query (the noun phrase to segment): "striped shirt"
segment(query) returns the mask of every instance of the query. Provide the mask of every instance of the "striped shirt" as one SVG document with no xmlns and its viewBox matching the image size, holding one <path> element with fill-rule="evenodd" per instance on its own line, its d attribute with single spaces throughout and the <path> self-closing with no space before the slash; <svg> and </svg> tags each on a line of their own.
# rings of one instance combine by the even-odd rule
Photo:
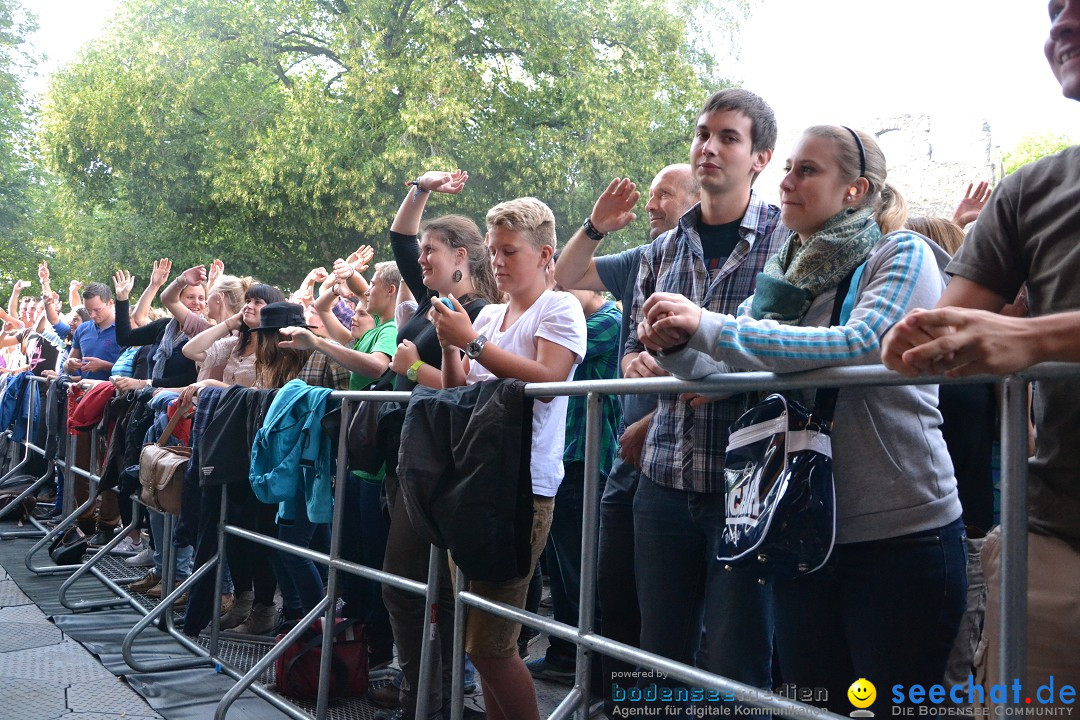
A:
<svg viewBox="0 0 1080 720">
<path fill-rule="evenodd" d="M 779 221 L 779 208 L 762 202 L 753 190 L 739 229 L 741 239 L 720 269 L 712 272 L 707 268 L 697 227 L 701 219 L 700 206 L 695 206 L 681 218 L 678 226 L 655 240 L 642 257 L 632 308 L 633 322 L 625 349 L 627 353 L 645 350 L 636 333 L 645 300 L 656 291 L 682 294 L 707 309 L 719 313 L 734 314 L 742 302 L 753 293 L 757 277 L 768 258 L 780 249 L 789 232 Z M 660 395 L 656 412 L 651 422 L 642 457 L 642 473 L 664 487 L 697 492 L 724 492 L 723 461 L 729 427 L 746 408 L 740 396 L 703 405 L 695 409 L 671 394 Z"/>
<path fill-rule="evenodd" d="M 620 347 L 619 343 L 622 315 L 613 302 L 608 302 L 586 319 L 587 342 L 585 358 L 575 371 L 574 380 L 580 381 L 617 378 L 619 373 Z M 585 437 L 587 406 L 587 396 L 573 396 L 568 399 L 563 463 L 585 461 Z M 604 399 L 600 433 L 600 448 L 599 453 L 601 478 L 606 477 L 614 461 L 616 438 L 621 419 L 620 403 L 618 396 L 606 395 Z"/>
</svg>

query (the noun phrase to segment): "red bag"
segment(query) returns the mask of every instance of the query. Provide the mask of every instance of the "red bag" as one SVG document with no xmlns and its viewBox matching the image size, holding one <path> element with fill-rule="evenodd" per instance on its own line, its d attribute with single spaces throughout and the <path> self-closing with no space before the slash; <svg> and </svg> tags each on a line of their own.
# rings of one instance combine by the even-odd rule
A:
<svg viewBox="0 0 1080 720">
<path fill-rule="evenodd" d="M 368 689 L 368 651 L 364 633 L 364 626 L 356 620 L 338 618 L 334 629 L 333 648 L 329 694 L 330 698 L 357 697 L 365 695 Z M 275 660 L 276 684 L 277 691 L 284 695 L 300 698 L 317 698 L 321 657 L 323 619 L 319 618 L 310 629 L 304 631 L 296 642 Z M 285 635 L 279 635 L 275 641 L 280 643 Z"/>
</svg>

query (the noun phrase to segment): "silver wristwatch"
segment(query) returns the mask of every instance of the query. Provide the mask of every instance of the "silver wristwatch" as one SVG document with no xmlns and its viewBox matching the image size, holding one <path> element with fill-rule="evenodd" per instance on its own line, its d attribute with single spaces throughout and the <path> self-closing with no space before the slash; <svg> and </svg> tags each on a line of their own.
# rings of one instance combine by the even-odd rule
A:
<svg viewBox="0 0 1080 720">
<path fill-rule="evenodd" d="M 471 359 L 478 359 L 484 348 L 488 339 L 482 333 L 473 340 L 466 344 L 465 351 L 466 355 Z"/>
</svg>

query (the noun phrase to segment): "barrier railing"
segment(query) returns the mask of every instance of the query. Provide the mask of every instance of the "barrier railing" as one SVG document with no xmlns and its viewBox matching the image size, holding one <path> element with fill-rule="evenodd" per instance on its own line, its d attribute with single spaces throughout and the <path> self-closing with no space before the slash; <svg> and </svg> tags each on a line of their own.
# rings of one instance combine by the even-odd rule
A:
<svg viewBox="0 0 1080 720">
<path fill-rule="evenodd" d="M 858 386 L 991 382 L 1003 384 L 1002 419 L 1002 648 L 999 662 L 1002 676 L 1024 680 L 1026 627 L 1026 535 L 1027 383 L 1030 379 L 1077 375 L 1076 365 L 1045 364 L 1011 377 L 979 376 L 956 380 L 940 376 L 909 379 L 877 366 L 826 369 L 800 373 L 782 374 L 756 372 L 721 375 L 695 382 L 667 378 L 531 384 L 525 389 L 528 396 L 588 395 L 581 577 L 595 578 L 598 527 L 599 437 L 602 398 L 606 395 L 673 393 L 689 392 L 710 394 Z M 465 592 L 464 577 L 459 573 L 456 593 L 453 680 L 451 719 L 461 720 L 463 703 L 462 687 L 465 607 L 475 607 L 575 643 L 578 649 L 575 685 L 549 718 L 577 717 L 585 720 L 590 705 L 588 679 L 595 651 L 640 666 L 661 670 L 674 679 L 699 687 L 737 694 L 748 705 L 765 709 L 785 717 L 804 717 L 808 712 L 835 720 L 840 717 L 789 699 L 768 697 L 755 688 L 598 635 L 594 631 L 594 583 L 581 582 L 578 624 L 576 628 Z M 334 612 L 330 606 L 325 615 L 319 700 L 316 719 L 325 717 Z M 285 648 L 281 644 L 222 698 L 214 717 L 223 719 L 230 705 Z M 424 717 L 431 674 L 431 633 L 426 633 L 421 675 L 417 695 L 417 717 Z M 341 564 L 335 557 L 300 550 L 303 555 L 336 569 L 378 579 L 378 574 Z M 281 547 L 280 541 L 226 524 L 221 530 L 270 547 Z M 350 401 L 362 398 L 392 400 L 384 394 L 376 398 L 364 393 L 334 393 L 342 402 L 342 429 L 349 423 Z M 437 601 L 438 583 L 433 549 L 426 593 L 429 607 Z M 339 443 L 338 488 L 344 485 L 344 435 Z M 337 538 L 340 527 L 337 500 L 333 538 Z M 315 618 L 311 616 L 300 627 L 307 627 Z"/>
<path fill-rule="evenodd" d="M 1002 384 L 1001 433 L 1002 569 L 999 670 L 1002 677 L 1024 680 L 1026 637 L 1027 530 L 1027 381 L 1077 375 L 1077 365 L 1044 364 L 1010 377 L 980 376 L 957 380 L 941 377 L 905 378 L 876 365 L 785 374 L 755 372 L 721 375 L 695 382 L 666 378 L 533 384 L 526 387 L 528 396 L 588 395 L 581 578 L 595 578 L 598 525 L 600 412 L 604 395 L 696 392 L 707 394 L 861 386 L 989 382 Z M 124 659 L 136 669 L 144 668 L 130 654 L 134 638 L 169 609 L 171 603 L 213 568 L 215 572 L 215 596 L 219 598 L 224 577 L 220 562 L 229 535 L 304 557 L 328 567 L 328 594 L 264 658 L 244 674 L 218 657 L 220 606 L 214 609 L 209 650 L 176 631 L 167 615 L 166 629 L 199 657 L 152 666 L 157 671 L 211 663 L 238 681 L 220 700 L 214 718 L 224 718 L 233 702 L 248 688 L 294 718 L 313 717 L 255 682 L 265 669 L 319 617 L 324 617 L 320 683 L 315 718 L 327 717 L 335 608 L 329 598 L 335 598 L 339 572 L 345 572 L 425 596 L 429 607 L 438 600 L 438 552 L 430 549 L 428 582 L 424 584 L 340 559 L 346 471 L 346 435 L 353 404 L 358 400 L 404 401 L 409 393 L 335 392 L 332 396 L 342 401 L 330 553 L 323 554 L 225 523 L 226 498 L 222 492 L 218 553 L 178 587 L 172 587 L 173 562 L 167 558 L 164 565 L 168 579 L 162 603 L 152 610 L 129 632 L 124 644 Z M 659 669 L 675 679 L 697 687 L 738 694 L 748 704 L 788 718 L 809 714 L 836 719 L 840 717 L 789 699 L 765 696 L 757 689 L 601 636 L 594 632 L 594 583 L 582 581 L 577 628 L 486 599 L 465 590 L 464 577 L 459 573 L 455 597 L 455 645 L 451 718 L 461 720 L 465 608 L 472 607 L 533 627 L 574 643 L 578 647 L 575 684 L 550 718 L 587 717 L 589 705 L 589 672 L 596 652 L 644 667 Z M 417 717 L 426 717 L 427 688 L 436 680 L 432 674 L 435 634 L 424 633 L 421 676 L 417 693 Z M 27 566 L 35 572 L 67 572 L 80 566 L 56 568 L 31 566 L 31 556 L 51 539 L 48 533 L 27 555 Z M 91 481 L 91 501 L 95 494 L 97 477 L 72 465 L 73 453 L 69 447 L 67 470 L 81 473 Z M 61 532 L 88 506 L 85 502 L 50 532 L 52 537 Z"/>
<path fill-rule="evenodd" d="M 36 414 L 30 411 L 27 418 L 25 439 L 12 445 L 21 448 L 22 456 L 0 479 L 1 483 L 17 476 L 30 462 L 33 453 L 39 454 L 44 458 L 47 452 L 33 443 L 37 419 Z M 52 480 L 54 466 L 48 462 L 45 473 L 0 510 L 0 521 L 11 515 L 18 513 L 24 500 L 34 496 L 46 484 Z M 30 377 L 26 400 L 29 408 L 33 408 L 36 400 L 40 399 L 40 385 L 45 382 L 43 378 Z M 31 514 L 29 521 L 38 528 L 34 530 L 9 531 L 0 533 L 0 538 L 29 537 L 44 532 L 44 528 L 37 523 Z M 51 412 L 54 388 L 50 385 L 46 395 L 47 413 Z M 47 414 L 46 424 L 47 428 L 51 414 Z"/>
</svg>

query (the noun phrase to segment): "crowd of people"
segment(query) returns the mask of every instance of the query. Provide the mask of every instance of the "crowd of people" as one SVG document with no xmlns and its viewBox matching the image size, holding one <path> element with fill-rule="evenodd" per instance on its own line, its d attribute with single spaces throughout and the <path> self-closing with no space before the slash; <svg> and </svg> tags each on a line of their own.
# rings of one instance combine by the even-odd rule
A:
<svg viewBox="0 0 1080 720">
<path fill-rule="evenodd" d="M 779 208 L 761 201 L 752 184 L 775 155 L 776 120 L 767 102 L 745 89 L 726 89 L 707 99 L 698 116 L 686 163 L 664 166 L 647 190 L 649 241 L 613 256 L 596 254 L 604 237 L 629 225 L 643 193 L 634 181 L 617 177 L 600 195 L 582 226 L 559 251 L 552 211 L 538 198 L 514 198 L 489 209 L 483 230 L 461 214 L 423 218 L 430 195 L 467 193 L 467 172 L 428 171 L 411 180 L 389 230 L 392 256 L 376 263 L 370 246 L 313 270 L 294 292 L 228 274 L 220 261 L 174 273 L 168 258 L 155 262 L 134 310 L 129 305 L 138 269 L 120 269 L 108 284 L 72 281 L 65 300 L 52 290 L 48 264 L 39 266 L 40 296 L 24 297 L 30 283 L 16 282 L 0 342 L 5 371 L 71 375 L 204 408 L 228 387 L 278 390 L 296 381 L 332 390 L 451 388 L 500 379 L 540 382 L 673 375 L 690 380 L 737 370 L 789 371 L 882 363 L 904 374 L 1012 372 L 1043 360 L 1076 360 L 1072 243 L 1080 182 L 1075 148 L 1022 169 L 993 190 L 985 183 L 969 186 L 953 218 L 910 218 L 901 192 L 887 181 L 887 161 L 872 134 L 842 125 L 810 126 L 785 156 Z M 631 394 L 604 400 L 600 448 L 601 488 L 597 596 L 602 635 L 764 689 L 784 684 L 824 691 L 819 703 L 846 714 L 848 686 L 860 676 L 892 685 L 928 687 L 954 678 L 988 684 L 1012 681 L 996 677 L 999 538 L 994 526 L 992 448 L 995 438 L 993 386 L 912 386 L 840 388 L 833 425 L 837 544 L 826 567 L 809 575 L 762 584 L 755 570 L 724 565 L 715 559 L 726 520 L 724 458 L 729 426 L 747 409 L 747 397 Z M 1039 381 L 1034 392 L 1027 683 L 1079 678 L 1080 494 L 1075 480 L 1076 380 Z M 576 625 L 581 574 L 586 399 L 561 396 L 534 402 L 529 467 L 532 501 L 530 571 L 510 580 L 469 582 L 484 597 L 531 610 L 539 603 L 540 558 L 550 581 L 554 619 Z M 428 577 L 428 542 L 411 521 L 402 490 L 408 471 L 392 450 L 379 467 L 349 473 L 343 556 L 416 581 Z M 466 652 L 482 683 L 487 717 L 521 720 L 540 717 L 532 678 L 573 682 L 576 648 L 554 637 L 544 655 L 530 659 L 529 630 L 474 609 L 466 622 Z M 227 548 L 231 593 L 224 601 L 221 629 L 268 634 L 312 609 L 326 594 L 318 566 L 300 556 L 265 554 L 237 539 Z M 373 664 L 397 659 L 401 685 L 382 695 L 384 718 L 415 717 L 422 643 L 430 610 L 421 596 L 357 580 L 347 582 L 344 613 L 365 620 Z M 1046 55 L 1067 96 L 1080 101 L 1079 2 L 1053 0 Z M 304 548 L 325 546 L 329 526 L 300 489 L 288 512 L 263 502 L 258 527 Z M 151 551 L 137 530 L 117 549 L 150 570 L 131 589 L 160 594 L 162 543 L 174 543 L 179 577 L 191 571 L 192 548 L 164 535 L 160 513 L 150 512 Z M 449 712 L 453 562 L 443 556 L 436 667 L 425 705 L 436 718 Z M 967 575 L 981 548 L 989 600 L 981 653 L 959 628 L 971 619 Z M 610 714 L 635 667 L 603 656 L 591 681 Z M 104 500 L 86 528 L 109 538 L 121 517 L 116 502 Z M 837 323 L 830 319 L 840 291 L 844 309 Z"/>
</svg>

